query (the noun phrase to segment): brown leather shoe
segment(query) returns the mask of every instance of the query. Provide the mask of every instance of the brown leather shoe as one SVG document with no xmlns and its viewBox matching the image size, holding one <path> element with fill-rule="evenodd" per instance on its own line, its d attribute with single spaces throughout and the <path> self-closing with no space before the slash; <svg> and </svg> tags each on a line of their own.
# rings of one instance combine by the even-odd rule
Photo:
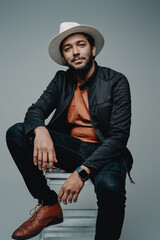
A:
<svg viewBox="0 0 160 240">
<path fill-rule="evenodd" d="M 31 238 L 39 234 L 43 229 L 45 227 L 63 222 L 63 215 L 61 207 L 59 203 L 58 203 L 51 206 L 47 205 L 48 206 L 43 206 L 42 204 L 38 204 L 33 210 L 35 210 L 33 214 L 29 213 L 32 215 L 31 218 L 30 218 L 25 222 L 13 233 L 12 238 L 15 239 L 22 240 Z M 38 210 L 37 208 L 38 206 Z"/>
</svg>

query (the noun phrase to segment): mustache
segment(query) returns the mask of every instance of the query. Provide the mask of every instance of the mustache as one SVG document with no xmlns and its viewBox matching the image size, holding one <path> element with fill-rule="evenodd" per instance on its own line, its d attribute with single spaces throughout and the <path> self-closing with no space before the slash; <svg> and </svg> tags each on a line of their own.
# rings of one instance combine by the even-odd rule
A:
<svg viewBox="0 0 160 240">
<path fill-rule="evenodd" d="M 76 57 L 71 60 L 72 63 L 77 60 L 86 59 L 85 57 Z"/>
</svg>

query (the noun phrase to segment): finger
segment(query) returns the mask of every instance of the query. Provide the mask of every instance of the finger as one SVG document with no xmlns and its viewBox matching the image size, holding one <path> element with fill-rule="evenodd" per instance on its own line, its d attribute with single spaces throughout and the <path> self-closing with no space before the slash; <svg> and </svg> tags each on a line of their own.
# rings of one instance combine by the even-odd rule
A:
<svg viewBox="0 0 160 240">
<path fill-rule="evenodd" d="M 67 205 L 67 201 L 68 195 L 69 193 L 66 191 L 64 191 L 62 199 L 63 203 L 63 204 Z"/>
<path fill-rule="evenodd" d="M 63 188 L 61 188 L 58 195 L 58 201 L 61 202 L 62 200 L 63 192 L 64 194 Z"/>
<path fill-rule="evenodd" d="M 58 161 L 56 157 L 56 154 L 54 149 L 53 154 L 53 158 L 54 162 L 56 162 L 57 164 Z"/>
<path fill-rule="evenodd" d="M 43 152 L 43 157 L 42 168 L 43 172 L 46 172 L 47 168 L 47 152 Z"/>
<path fill-rule="evenodd" d="M 50 158 L 49 161 L 49 170 L 51 173 L 53 169 L 53 159 L 51 160 Z"/>
<path fill-rule="evenodd" d="M 40 171 L 42 168 L 42 152 L 40 151 L 38 151 L 38 165 Z"/>
<path fill-rule="evenodd" d="M 53 155 L 53 151 L 51 151 L 48 153 L 49 167 L 49 168 L 50 173 L 53 169 L 53 164 L 54 160 Z"/>
<path fill-rule="evenodd" d="M 54 158 L 53 151 L 49 151 L 48 154 L 48 161 L 54 161 Z"/>
<path fill-rule="evenodd" d="M 73 193 L 70 193 L 68 196 L 68 201 L 71 205 L 73 197 Z"/>
<path fill-rule="evenodd" d="M 73 202 L 77 202 L 78 197 L 78 193 L 75 193 L 73 197 Z"/>
<path fill-rule="evenodd" d="M 38 159 L 37 161 L 38 152 L 36 148 L 34 148 L 33 155 L 33 159 L 34 165 L 36 165 L 37 167 Z"/>
</svg>

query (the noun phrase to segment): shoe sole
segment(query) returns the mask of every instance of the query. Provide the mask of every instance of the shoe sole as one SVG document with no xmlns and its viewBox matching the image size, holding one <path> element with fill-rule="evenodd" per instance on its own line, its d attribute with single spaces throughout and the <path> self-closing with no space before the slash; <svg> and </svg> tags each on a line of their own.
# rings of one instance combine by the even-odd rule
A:
<svg viewBox="0 0 160 240">
<path fill-rule="evenodd" d="M 55 225 L 63 222 L 63 216 L 62 218 L 54 220 L 54 221 L 49 223 L 43 228 L 38 232 L 30 236 L 26 237 L 17 237 L 12 235 L 13 240 L 14 239 L 21 240 L 29 239 L 32 238 L 36 236 L 45 228 L 51 225 Z"/>
</svg>

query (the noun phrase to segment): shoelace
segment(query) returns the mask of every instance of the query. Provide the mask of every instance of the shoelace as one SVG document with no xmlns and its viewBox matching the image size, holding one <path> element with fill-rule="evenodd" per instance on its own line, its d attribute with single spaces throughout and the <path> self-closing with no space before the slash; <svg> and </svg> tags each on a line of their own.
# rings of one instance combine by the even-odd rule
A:
<svg viewBox="0 0 160 240">
<path fill-rule="evenodd" d="M 43 205 L 43 201 L 41 204 L 37 204 L 35 208 L 31 209 L 29 213 L 30 213 L 31 217 L 30 216 L 29 221 L 33 221 L 35 218 L 38 212 L 39 212 Z"/>
</svg>

